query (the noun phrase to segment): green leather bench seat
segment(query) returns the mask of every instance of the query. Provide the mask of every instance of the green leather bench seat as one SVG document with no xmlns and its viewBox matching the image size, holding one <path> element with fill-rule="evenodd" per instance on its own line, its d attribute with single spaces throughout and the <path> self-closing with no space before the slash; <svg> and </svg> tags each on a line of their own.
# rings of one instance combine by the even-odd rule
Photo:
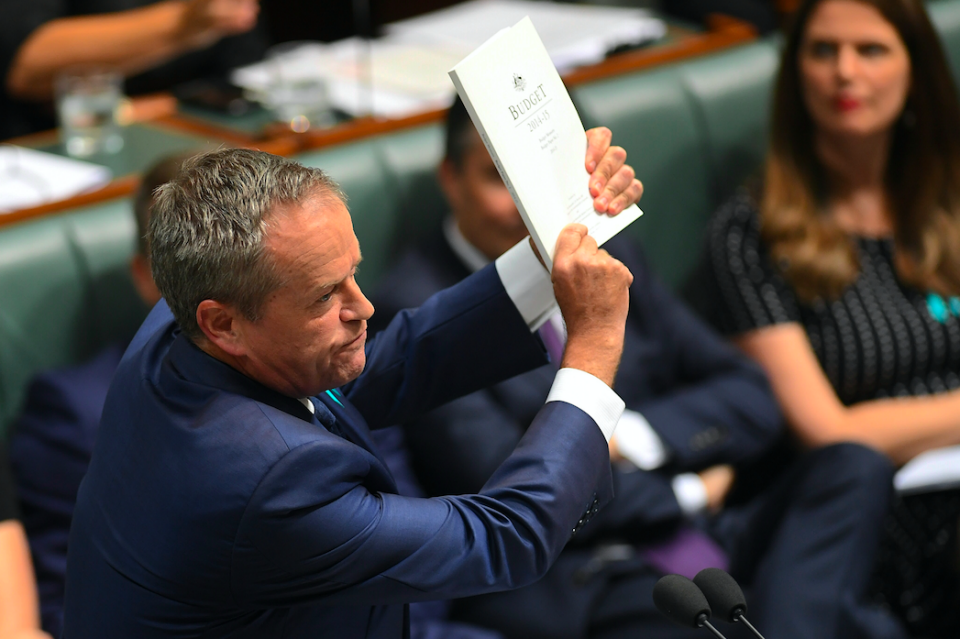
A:
<svg viewBox="0 0 960 639">
<path fill-rule="evenodd" d="M 129 201 L 119 200 L 65 214 L 11 227 L 0 232 L 0 434 L 21 406 L 26 384 L 36 371 L 85 360 L 109 343 L 132 336 L 143 317 L 145 310 L 137 297 L 127 274 L 127 265 L 134 248 L 136 234 Z"/>
</svg>

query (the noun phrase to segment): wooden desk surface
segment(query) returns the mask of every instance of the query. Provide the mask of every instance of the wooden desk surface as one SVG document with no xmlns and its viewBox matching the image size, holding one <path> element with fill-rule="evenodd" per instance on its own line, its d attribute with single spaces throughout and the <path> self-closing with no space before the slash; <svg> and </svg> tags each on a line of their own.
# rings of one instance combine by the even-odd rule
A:
<svg viewBox="0 0 960 639">
<path fill-rule="evenodd" d="M 196 140 L 197 148 L 212 143 L 258 149 L 285 156 L 442 121 L 447 109 L 431 111 L 400 119 L 391 120 L 368 117 L 355 119 L 325 130 L 296 134 L 277 127 L 268 129 L 263 136 L 257 137 L 177 112 L 169 98 L 148 98 L 139 109 L 150 119 L 145 125 L 152 129 L 169 131 L 172 136 Z M 568 86 L 574 86 L 707 54 L 752 41 L 757 37 L 755 29 L 748 23 L 722 15 L 712 15 L 709 20 L 706 31 L 698 32 L 673 25 L 669 26 L 665 42 L 612 56 L 600 63 L 579 68 L 565 75 L 564 80 Z M 139 186 L 139 175 L 132 173 L 121 175 L 99 190 L 39 206 L 0 215 L 0 227 L 25 220 L 129 195 Z M 9 142 L 37 148 L 48 147 L 56 143 L 57 133 L 52 131 L 16 139 Z"/>
</svg>

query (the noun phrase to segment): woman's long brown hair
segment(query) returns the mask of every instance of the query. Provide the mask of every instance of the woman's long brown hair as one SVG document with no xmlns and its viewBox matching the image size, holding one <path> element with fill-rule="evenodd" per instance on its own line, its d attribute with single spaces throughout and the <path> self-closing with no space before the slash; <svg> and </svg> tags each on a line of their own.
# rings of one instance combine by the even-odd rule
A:
<svg viewBox="0 0 960 639">
<path fill-rule="evenodd" d="M 960 294 L 960 103 L 939 40 L 920 0 L 856 0 L 873 7 L 896 29 L 909 54 L 912 82 L 903 115 L 895 123 L 884 181 L 893 215 L 897 274 L 901 280 L 924 291 L 930 290 L 945 294 Z M 858 277 L 859 265 L 854 244 L 825 211 L 829 198 L 824 171 L 814 152 L 814 126 L 803 100 L 799 68 L 799 53 L 807 23 L 818 3 L 829 0 L 806 0 L 798 10 L 788 36 L 775 89 L 771 139 L 760 206 L 762 232 L 773 257 L 802 300 L 834 299 Z"/>
</svg>

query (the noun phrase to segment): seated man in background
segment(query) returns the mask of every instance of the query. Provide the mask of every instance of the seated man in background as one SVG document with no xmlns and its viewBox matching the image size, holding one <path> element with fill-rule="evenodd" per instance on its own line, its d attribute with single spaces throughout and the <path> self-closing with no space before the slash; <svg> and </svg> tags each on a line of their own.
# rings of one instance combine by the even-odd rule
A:
<svg viewBox="0 0 960 639">
<path fill-rule="evenodd" d="M 887 636 L 888 621 L 862 605 L 881 519 L 887 504 L 890 467 L 883 457 L 860 446 L 842 445 L 808 455 L 776 475 L 770 487 L 740 482 L 728 508 L 721 512 L 733 479 L 732 465 L 777 466 L 768 451 L 780 433 L 781 417 L 762 371 L 699 321 L 661 285 L 645 263 L 641 249 L 623 234 L 604 245 L 634 273 L 622 360 L 614 388 L 628 406 L 610 443 L 616 498 L 564 551 L 545 579 L 517 591 L 455 601 L 453 617 L 494 628 L 513 638 L 701 637 L 704 631 L 674 626 L 655 611 L 650 592 L 663 573 L 693 574 L 706 566 L 729 567 L 751 590 L 750 617 L 767 637 L 820 639 Z M 448 114 L 445 158 L 439 168 L 439 180 L 452 212 L 432 238 L 406 255 L 378 287 L 373 331 L 403 308 L 416 306 L 436 291 L 452 285 L 493 260 L 528 234 L 521 217 L 459 99 Z M 429 495 L 471 493 L 481 488 L 522 437 L 548 393 L 556 364 L 546 366 L 448 404 L 403 426 L 414 469 Z M 556 363 L 564 346 L 564 325 L 556 315 L 539 330 Z M 740 625 L 722 630 L 729 636 L 740 636 Z"/>
<path fill-rule="evenodd" d="M 221 75 L 233 68 L 256 61 L 263 56 L 266 40 L 255 30 L 260 0 L 33 0 L 27 2 L 0 0 L 0 139 L 52 128 L 54 124 L 52 108 L 40 108 L 39 102 L 49 105 L 57 74 L 72 67 L 97 67 L 115 70 L 127 78 L 126 91 L 130 95 L 163 90 L 191 79 Z"/>
<path fill-rule="evenodd" d="M 89 464 L 107 390 L 127 344 L 127 339 L 118 338 L 117 342 L 88 362 L 79 366 L 46 372 L 37 376 L 29 386 L 24 410 L 14 427 L 11 442 L 18 494 L 32 554 L 37 568 L 43 627 L 55 637 L 61 633 L 68 536 L 78 489 Z M 130 277 L 147 309 L 153 306 L 161 299 L 152 276 L 146 236 L 155 189 L 172 179 L 188 156 L 176 155 L 160 161 L 144 176 L 133 203 L 137 232 L 137 249 L 130 263 Z M 466 625 L 445 622 L 446 606 L 440 601 L 411 606 L 411 639 L 496 639 L 496 633 Z M 422 494 L 409 468 L 402 441 L 387 433 L 374 439 L 397 482 L 401 495 L 418 496 Z"/>
</svg>

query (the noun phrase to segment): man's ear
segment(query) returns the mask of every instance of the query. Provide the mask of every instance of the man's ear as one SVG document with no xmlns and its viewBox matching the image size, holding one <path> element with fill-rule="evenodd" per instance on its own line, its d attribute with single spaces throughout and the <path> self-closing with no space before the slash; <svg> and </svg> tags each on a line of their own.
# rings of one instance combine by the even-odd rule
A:
<svg viewBox="0 0 960 639">
<path fill-rule="evenodd" d="M 218 349 L 235 357 L 245 355 L 246 349 L 241 325 L 236 311 L 230 306 L 210 299 L 202 301 L 197 307 L 196 318 L 199 327 L 208 341 Z"/>
<path fill-rule="evenodd" d="M 445 158 L 439 165 L 437 169 L 437 176 L 440 187 L 451 209 L 455 210 L 459 209 L 461 197 L 460 181 L 461 179 L 460 171 L 449 158 Z"/>
</svg>

